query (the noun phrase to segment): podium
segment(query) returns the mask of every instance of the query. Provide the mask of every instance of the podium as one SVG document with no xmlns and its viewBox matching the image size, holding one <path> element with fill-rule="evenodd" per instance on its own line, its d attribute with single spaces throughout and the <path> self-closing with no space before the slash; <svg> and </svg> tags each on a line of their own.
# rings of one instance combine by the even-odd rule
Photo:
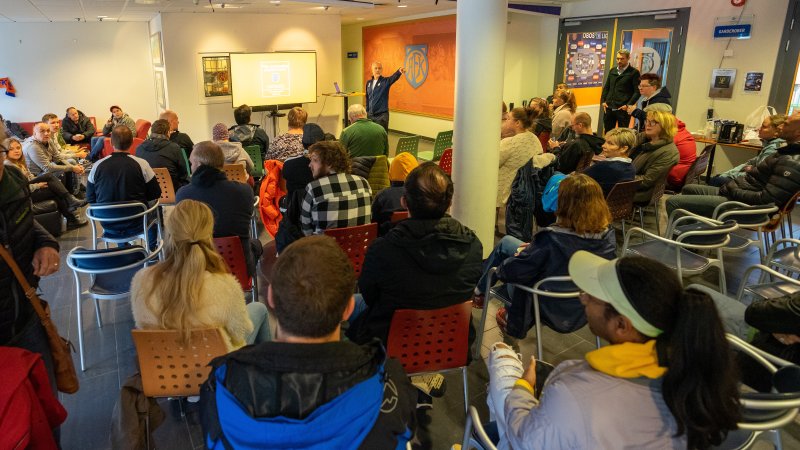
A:
<svg viewBox="0 0 800 450">
<path fill-rule="evenodd" d="M 348 126 L 348 116 L 347 112 L 349 107 L 349 99 L 352 97 L 361 97 L 366 95 L 362 92 L 358 92 L 344 93 L 346 92 L 339 93 L 333 92 L 335 93 L 324 93 L 321 95 L 328 97 L 343 98 L 343 129 Z"/>
</svg>

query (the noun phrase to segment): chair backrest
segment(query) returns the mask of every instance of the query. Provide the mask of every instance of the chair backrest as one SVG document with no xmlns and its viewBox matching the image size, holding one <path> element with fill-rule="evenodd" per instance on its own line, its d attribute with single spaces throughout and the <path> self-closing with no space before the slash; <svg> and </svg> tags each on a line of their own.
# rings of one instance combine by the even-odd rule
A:
<svg viewBox="0 0 800 450">
<path fill-rule="evenodd" d="M 684 179 L 682 186 L 687 184 L 691 184 L 695 182 L 707 169 L 710 156 L 710 153 L 704 152 L 697 156 L 695 160 L 689 168 Z"/>
<path fill-rule="evenodd" d="M 776 230 L 780 227 L 783 220 L 787 215 L 791 214 L 798 201 L 800 198 L 800 191 L 796 192 L 788 202 L 782 206 L 778 212 L 778 214 L 774 214 L 770 223 L 765 226 L 761 231 L 767 232 L 771 232 Z"/>
<path fill-rule="evenodd" d="M 151 127 L 151 122 L 143 119 L 137 119 L 135 123 L 136 135 L 135 137 L 139 138 L 143 140 L 147 138 L 149 131 Z"/>
<path fill-rule="evenodd" d="M 441 169 L 449 175 L 452 175 L 452 155 L 453 151 L 451 147 L 447 149 L 445 149 L 439 161 L 439 165 Z"/>
<path fill-rule="evenodd" d="M 390 218 L 390 222 L 392 223 L 396 223 L 405 219 L 409 218 L 409 213 L 406 209 L 405 211 L 394 211 L 391 216 Z"/>
<path fill-rule="evenodd" d="M 409 152 L 416 158 L 418 154 L 419 136 L 415 135 L 414 136 L 400 137 L 398 140 L 395 156 L 401 153 L 405 152 Z"/>
<path fill-rule="evenodd" d="M 241 240 L 238 236 L 222 237 L 214 238 L 214 244 L 218 253 L 222 256 L 231 272 L 236 278 L 244 291 L 249 291 L 252 287 L 252 278 L 249 273 Z"/>
<path fill-rule="evenodd" d="M 769 224 L 774 213 L 778 212 L 778 207 L 773 205 L 760 205 L 752 206 L 737 202 L 726 202 L 715 207 L 715 213 L 712 218 L 720 221 L 733 220 L 737 222 L 742 227 L 760 227 Z"/>
<path fill-rule="evenodd" d="M 641 180 L 631 180 L 633 181 L 621 182 L 614 185 L 606 198 L 607 203 L 612 216 L 612 221 L 630 218 L 633 212 L 635 195 Z"/>
<path fill-rule="evenodd" d="M 373 222 L 368 224 L 351 227 L 324 230 L 324 234 L 334 238 L 350 260 L 354 268 L 356 277 L 360 275 L 367 249 L 372 242 L 376 239 L 378 230 L 377 223 Z"/>
<path fill-rule="evenodd" d="M 467 364 L 469 345 L 468 339 L 471 316 L 472 302 L 468 301 L 443 308 L 427 310 L 399 309 L 394 312 L 391 322 L 387 344 L 387 355 L 399 360 L 408 374 L 437 371 L 462 367 Z"/>
<path fill-rule="evenodd" d="M 223 171 L 229 180 L 243 183 L 247 183 L 248 177 L 244 166 L 240 164 L 224 164 Z"/>
<path fill-rule="evenodd" d="M 187 154 L 188 152 L 187 150 L 182 148 L 181 151 L 182 156 L 184 163 L 186 167 L 187 173 L 191 175 L 192 171 L 190 162 Z"/>
<path fill-rule="evenodd" d="M 101 223 L 106 222 L 117 222 L 128 221 L 133 219 L 142 218 L 146 213 L 155 209 L 155 207 L 150 207 L 138 201 L 133 201 L 129 202 L 119 202 L 103 204 L 89 204 L 86 210 L 86 216 L 90 219 Z"/>
<path fill-rule="evenodd" d="M 261 153 L 261 149 L 259 145 L 250 145 L 243 148 L 249 156 L 254 165 L 252 173 L 253 177 L 259 178 L 263 177 L 265 173 L 263 161 Z"/>
<path fill-rule="evenodd" d="M 209 363 L 213 359 L 229 352 L 218 328 L 192 330 L 188 344 L 183 342 L 180 332 L 172 330 L 141 330 L 135 329 L 131 331 L 138 358 L 144 394 L 149 397 L 174 397 L 199 395 L 201 385 L 205 382 L 210 371 Z"/>
<path fill-rule="evenodd" d="M 102 131 L 97 128 L 96 119 L 94 116 L 89 116 L 88 118 L 95 129 L 96 131 L 96 133 L 98 133 Z"/>
<path fill-rule="evenodd" d="M 666 174 L 662 179 L 657 182 L 655 186 L 648 206 L 656 206 L 660 200 L 663 195 L 665 191 L 667 179 Z"/>
<path fill-rule="evenodd" d="M 551 132 L 549 131 L 543 131 L 537 135 L 538 138 L 542 146 L 544 152 L 549 152 L 548 144 Z"/>
<path fill-rule="evenodd" d="M 88 249 L 81 247 L 77 247 L 70 251 L 66 260 L 67 264 L 73 271 L 92 275 L 110 273 L 122 271 L 142 266 L 151 254 L 143 247 L 138 245 L 132 246 L 103 249 Z M 130 279 L 125 280 L 120 280 L 125 284 L 124 291 L 129 288 Z"/>
<path fill-rule="evenodd" d="M 453 130 L 438 132 L 434 145 L 432 160 L 436 161 L 440 159 L 445 149 L 452 147 Z"/>
<path fill-rule="evenodd" d="M 159 204 L 174 204 L 176 201 L 174 188 L 171 177 L 168 170 L 165 168 L 153 168 L 157 180 L 161 189 L 161 196 L 159 200 Z"/>
</svg>

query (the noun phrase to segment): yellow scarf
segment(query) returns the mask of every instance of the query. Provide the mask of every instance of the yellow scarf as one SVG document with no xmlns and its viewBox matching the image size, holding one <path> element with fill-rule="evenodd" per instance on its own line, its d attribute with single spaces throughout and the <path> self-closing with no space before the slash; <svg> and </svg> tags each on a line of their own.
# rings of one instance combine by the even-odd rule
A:
<svg viewBox="0 0 800 450">
<path fill-rule="evenodd" d="M 655 345 L 657 340 L 653 339 L 643 344 L 628 342 L 622 344 L 610 345 L 592 351 L 586 354 L 586 360 L 593 369 L 612 376 L 623 378 L 635 378 L 643 376 L 651 379 L 655 379 L 663 376 L 667 369 L 659 366 Z"/>
</svg>

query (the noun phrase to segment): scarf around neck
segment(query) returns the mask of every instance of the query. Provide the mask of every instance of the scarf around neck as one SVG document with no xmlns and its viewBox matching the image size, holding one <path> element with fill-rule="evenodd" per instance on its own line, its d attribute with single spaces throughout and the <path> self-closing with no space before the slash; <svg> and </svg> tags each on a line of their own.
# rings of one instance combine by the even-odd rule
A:
<svg viewBox="0 0 800 450">
<path fill-rule="evenodd" d="M 634 378 L 643 377 L 654 379 L 662 377 L 667 369 L 658 365 L 658 358 L 656 350 L 656 340 L 652 339 L 643 344 L 630 342 L 605 346 L 587 353 L 586 360 L 593 369 L 611 376 L 622 378 Z"/>
</svg>

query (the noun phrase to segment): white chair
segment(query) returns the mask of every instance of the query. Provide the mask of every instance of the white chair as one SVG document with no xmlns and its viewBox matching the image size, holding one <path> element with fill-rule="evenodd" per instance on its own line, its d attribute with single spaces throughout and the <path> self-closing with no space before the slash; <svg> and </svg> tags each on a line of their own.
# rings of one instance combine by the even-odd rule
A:
<svg viewBox="0 0 800 450">
<path fill-rule="evenodd" d="M 737 300 L 743 303 L 743 296 L 745 292 L 757 298 L 775 298 L 793 294 L 800 291 L 800 281 L 780 273 L 775 270 L 761 264 L 757 264 L 747 268 L 743 275 L 742 280 L 737 295 Z M 751 274 L 755 270 L 763 271 L 757 283 L 749 284 L 747 282 Z M 772 281 L 767 281 L 768 275 Z"/>
<path fill-rule="evenodd" d="M 765 205 L 751 206 L 744 203 L 733 201 L 729 201 L 721 204 L 716 207 L 711 217 L 721 222 L 729 220 L 733 220 L 742 228 L 753 229 L 756 234 L 756 238 L 752 239 L 735 234 L 731 234 L 729 243 L 723 249 L 724 252 L 739 252 L 744 250 L 751 245 L 757 247 L 759 251 L 760 260 L 763 264 L 766 253 L 765 240 L 763 237 L 765 227 L 770 224 L 772 215 L 778 212 L 778 207 L 773 205 Z"/>
<path fill-rule="evenodd" d="M 150 207 L 136 200 L 131 202 L 121 202 L 102 204 L 90 204 L 86 210 L 86 217 L 91 220 L 92 238 L 92 248 L 97 249 L 98 240 L 103 241 L 107 248 L 109 242 L 117 245 L 134 241 L 140 239 L 144 242 L 146 248 L 150 249 L 152 244 L 149 239 L 148 230 L 151 226 L 157 226 L 159 240 L 161 228 L 157 217 L 158 201 Z M 142 228 L 127 234 L 114 233 L 111 229 L 104 229 L 102 235 L 98 236 L 97 224 L 105 227 L 105 224 L 111 224 L 123 222 L 132 222 L 140 219 L 142 223 Z"/>
<path fill-rule="evenodd" d="M 476 409 L 474 406 L 470 406 L 466 422 L 461 449 L 462 450 L 470 450 L 474 449 L 479 450 L 498 450 L 486 433 L 483 427 Z"/>
</svg>

